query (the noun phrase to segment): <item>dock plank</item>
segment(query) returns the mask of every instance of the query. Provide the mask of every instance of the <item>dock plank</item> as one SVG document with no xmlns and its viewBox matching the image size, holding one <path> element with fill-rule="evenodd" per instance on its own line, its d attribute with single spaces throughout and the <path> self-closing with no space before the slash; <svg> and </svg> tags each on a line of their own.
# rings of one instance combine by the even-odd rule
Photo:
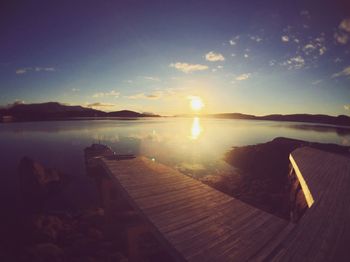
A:
<svg viewBox="0 0 350 262">
<path fill-rule="evenodd" d="M 297 167 L 314 202 L 297 224 L 292 223 L 251 206 L 214 189 L 171 168 L 143 157 L 120 161 L 101 159 L 101 164 L 122 191 L 124 195 L 146 221 L 151 225 L 156 235 L 176 260 L 183 261 L 299 261 L 336 261 L 344 251 L 344 241 L 350 240 L 350 229 L 347 223 L 350 219 L 350 210 L 348 206 L 350 199 L 350 158 L 309 148 L 301 148 L 292 152 L 291 157 Z"/>
<path fill-rule="evenodd" d="M 177 171 L 159 163 L 155 163 L 145 158 L 140 157 L 131 160 L 115 161 L 103 159 L 103 165 L 125 192 L 130 201 L 134 203 L 142 214 L 156 230 L 163 241 L 176 250 L 175 254 L 181 254 L 182 259 L 193 261 L 200 257 L 202 247 L 204 246 L 211 250 L 207 255 L 206 259 L 214 260 L 222 255 L 216 248 L 216 244 L 225 243 L 229 246 L 227 242 L 234 236 L 238 234 L 247 234 L 246 239 L 250 238 L 254 230 L 247 230 L 251 225 L 250 220 L 258 226 L 266 221 L 272 222 L 273 219 L 280 220 L 280 219 L 246 204 L 191 178 L 184 175 Z M 268 234 L 268 231 L 258 231 L 259 233 Z"/>
<path fill-rule="evenodd" d="M 307 211 L 295 227 L 285 238 L 279 245 L 280 252 L 276 252 L 276 258 L 270 255 L 271 260 L 276 261 L 344 261 L 343 259 L 349 257 L 350 253 L 343 243 L 350 241 L 350 229 L 348 225 L 350 218 L 350 213 L 348 205 L 350 198 L 350 157 L 322 151 L 306 147 L 293 151 L 291 155 L 293 159 L 304 179 L 314 200 L 313 204 Z"/>
</svg>

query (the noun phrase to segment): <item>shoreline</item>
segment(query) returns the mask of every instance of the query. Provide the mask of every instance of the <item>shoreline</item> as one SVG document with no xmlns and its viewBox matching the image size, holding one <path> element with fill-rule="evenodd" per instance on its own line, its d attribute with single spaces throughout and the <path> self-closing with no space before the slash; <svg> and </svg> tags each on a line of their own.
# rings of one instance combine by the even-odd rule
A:
<svg viewBox="0 0 350 262">
<path fill-rule="evenodd" d="M 33 164 L 23 170 L 22 174 L 28 175 L 28 169 L 32 175 L 39 171 L 43 173 L 42 186 L 25 191 L 34 197 L 32 202 L 35 206 L 35 212 L 22 213 L 21 218 L 15 218 L 20 224 L 13 223 L 13 227 L 7 229 L 10 236 L 7 240 L 9 257 L 19 251 L 34 257 L 39 256 L 48 249 L 59 256 L 74 256 L 78 257 L 84 254 L 90 256 L 111 256 L 125 259 L 126 255 L 124 234 L 122 228 L 127 226 L 129 220 L 138 221 L 134 214 L 129 212 L 129 207 L 124 205 L 119 211 L 121 219 L 107 226 L 105 218 L 105 210 L 98 205 L 92 205 L 86 208 L 77 207 L 78 214 L 66 209 L 58 212 L 50 205 L 44 205 L 40 202 L 49 200 L 48 196 L 56 195 L 57 190 L 66 186 L 67 177 L 56 170 L 40 166 L 40 164 Z M 236 147 L 227 152 L 225 156 L 225 161 L 235 167 L 238 171 L 219 177 L 214 177 L 207 179 L 198 179 L 202 182 L 218 190 L 257 208 L 278 216 L 286 220 L 290 220 L 291 205 L 289 197 L 289 192 L 293 186 L 289 184 L 288 175 L 289 163 L 288 156 L 290 152 L 299 147 L 307 146 L 350 156 L 350 147 L 331 144 L 317 143 L 287 138 L 279 137 L 265 143 Z M 97 253 L 89 253 L 91 243 L 99 246 Z M 152 240 L 153 244 L 151 249 L 155 251 L 159 249 L 157 242 Z M 26 238 L 21 238 L 22 232 L 27 232 Z M 160 250 L 159 256 L 167 256 Z M 117 250 L 111 247 L 119 246 Z M 77 246 L 80 251 L 74 251 Z M 38 170 L 34 172 L 34 165 Z M 29 200 L 30 196 L 23 199 Z M 113 231 L 115 235 L 109 233 Z M 17 241 L 21 239 L 21 244 Z M 45 206 L 49 208 L 41 208 Z"/>
<path fill-rule="evenodd" d="M 281 137 L 277 137 L 269 142 L 246 146 L 234 147 L 225 154 L 225 161 L 232 166 L 238 169 L 237 173 L 230 176 L 225 176 L 219 179 L 204 181 L 207 184 L 244 202 L 281 217 L 285 219 L 289 219 L 290 208 L 289 207 L 289 194 L 288 189 L 290 185 L 288 184 L 289 154 L 298 147 L 308 146 L 325 151 L 346 155 L 350 157 L 350 147 L 333 144 L 319 143 Z"/>
<path fill-rule="evenodd" d="M 324 123 L 303 121 L 280 120 L 262 119 L 249 119 L 233 118 L 211 117 L 198 115 L 199 116 L 150 116 L 128 117 L 53 117 L 45 118 L 17 119 L 13 118 L 5 120 L 2 118 L 0 118 L 0 124 L 21 123 L 51 122 L 70 121 L 85 121 L 112 120 L 133 121 L 149 119 L 155 120 L 164 119 L 168 119 L 172 118 L 177 119 L 183 118 L 187 119 L 189 118 L 198 117 L 202 119 L 229 120 L 246 121 L 259 121 L 288 123 L 295 124 L 295 125 L 300 124 L 300 127 L 306 129 L 309 127 L 319 128 L 324 129 L 328 128 L 343 131 L 347 130 L 350 134 L 350 125 L 345 125 L 328 123 Z"/>
</svg>

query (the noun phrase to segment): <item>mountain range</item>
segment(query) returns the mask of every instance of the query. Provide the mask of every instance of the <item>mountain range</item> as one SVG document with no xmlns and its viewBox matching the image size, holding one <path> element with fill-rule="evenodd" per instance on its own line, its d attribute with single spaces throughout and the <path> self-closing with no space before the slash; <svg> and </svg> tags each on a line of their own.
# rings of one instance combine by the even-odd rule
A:
<svg viewBox="0 0 350 262">
<path fill-rule="evenodd" d="M 321 124 L 325 124 L 345 126 L 350 126 L 350 117 L 345 115 L 332 116 L 321 114 L 287 114 L 289 115 L 275 114 L 260 116 L 250 115 L 238 113 L 223 113 L 219 114 L 211 114 L 205 115 L 205 117 L 216 118 L 235 119 L 258 120 L 280 121 L 295 122 L 317 123 Z"/>
<path fill-rule="evenodd" d="M 110 112 L 106 112 L 81 106 L 76 106 L 66 105 L 56 102 L 46 102 L 48 103 L 24 104 L 16 104 L 9 106 L 0 108 L 0 121 L 30 121 L 51 120 L 55 120 L 71 118 L 90 117 L 96 118 L 105 117 L 135 118 L 142 117 L 160 117 L 159 115 L 148 113 L 141 113 L 129 110 L 125 110 Z M 350 126 L 350 117 L 345 115 L 333 116 L 318 114 L 287 114 L 289 115 L 274 114 L 262 116 L 258 116 L 238 113 L 221 113 L 219 114 L 209 114 L 201 115 L 201 117 L 210 118 L 238 119 L 253 120 L 285 121 L 294 122 L 301 122 L 325 124 L 344 126 Z M 184 117 L 193 117 L 193 115 L 178 115 Z"/>
<path fill-rule="evenodd" d="M 11 106 L 7 107 L 0 108 L 0 119 L 7 119 L 11 118 L 16 121 L 31 120 L 52 120 L 64 118 L 91 117 L 122 117 L 126 118 L 145 117 L 155 117 L 160 116 L 147 113 L 141 113 L 133 111 L 128 110 L 124 110 L 111 112 L 106 112 L 99 110 L 84 107 L 80 106 L 74 106 L 61 104 L 57 102 L 46 102 L 48 103 L 26 104 L 15 104 Z"/>
</svg>

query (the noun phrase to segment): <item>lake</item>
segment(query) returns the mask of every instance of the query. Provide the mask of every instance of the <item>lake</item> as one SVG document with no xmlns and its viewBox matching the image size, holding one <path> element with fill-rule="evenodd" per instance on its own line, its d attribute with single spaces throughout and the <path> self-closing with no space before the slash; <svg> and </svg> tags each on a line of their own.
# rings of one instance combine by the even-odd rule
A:
<svg viewBox="0 0 350 262">
<path fill-rule="evenodd" d="M 0 124 L 0 134 L 1 156 L 0 164 L 1 170 L 1 190 L 2 198 L 9 209 L 17 207 L 19 202 L 18 191 L 17 168 L 20 159 L 24 156 L 28 156 L 48 167 L 57 168 L 71 177 L 71 182 L 66 190 L 66 198 L 78 207 L 88 206 L 96 201 L 94 184 L 85 175 L 83 149 L 95 141 L 109 145 L 119 154 L 130 154 L 143 155 L 165 164 L 169 165 L 187 174 L 197 178 L 208 176 L 214 176 L 235 170 L 223 161 L 224 154 L 234 146 L 239 146 L 266 142 L 280 136 L 316 142 L 333 143 L 344 145 L 350 145 L 350 129 L 301 123 L 221 119 L 203 119 L 197 118 L 153 118 L 130 120 L 95 120 L 31 122 L 6 123 Z"/>
</svg>

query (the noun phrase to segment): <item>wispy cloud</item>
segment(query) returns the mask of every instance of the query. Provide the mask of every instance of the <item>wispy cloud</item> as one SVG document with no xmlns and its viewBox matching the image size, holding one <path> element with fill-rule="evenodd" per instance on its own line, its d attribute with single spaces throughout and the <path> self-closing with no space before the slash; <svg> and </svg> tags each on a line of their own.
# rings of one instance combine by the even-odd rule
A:
<svg viewBox="0 0 350 262">
<path fill-rule="evenodd" d="M 132 95 L 126 97 L 129 99 L 147 99 L 156 100 L 161 98 L 162 97 L 162 93 L 160 92 L 156 92 L 155 93 L 147 94 L 143 93 L 139 93 Z"/>
<path fill-rule="evenodd" d="M 158 88 L 149 93 L 142 92 L 127 96 L 125 96 L 125 98 L 132 99 L 146 99 L 155 100 L 160 99 L 173 98 L 180 95 L 179 94 L 185 89 L 181 87 L 177 87 L 179 88 L 164 88 L 160 89 Z"/>
<path fill-rule="evenodd" d="M 72 92 L 77 92 L 81 90 L 78 88 L 72 88 Z"/>
<path fill-rule="evenodd" d="M 285 35 L 284 35 L 282 36 L 281 37 L 281 41 L 284 42 L 289 42 L 289 38 L 290 40 L 289 36 Z"/>
<path fill-rule="evenodd" d="M 169 66 L 174 68 L 185 73 L 191 73 L 196 71 L 200 71 L 207 70 L 208 68 L 208 66 L 200 64 L 191 64 L 178 62 L 176 63 L 171 63 Z"/>
<path fill-rule="evenodd" d="M 350 104 L 345 105 L 343 106 L 345 110 L 350 110 Z"/>
<path fill-rule="evenodd" d="M 290 25 L 288 25 L 281 31 L 283 31 L 280 40 L 285 43 L 289 43 L 291 44 L 293 43 L 298 44 L 301 42 L 303 42 L 301 34 L 296 29 L 296 28 Z"/>
<path fill-rule="evenodd" d="M 319 54 L 322 55 L 327 51 L 327 48 L 324 46 L 319 49 Z"/>
<path fill-rule="evenodd" d="M 51 67 L 36 67 L 33 69 L 37 72 L 43 71 L 47 71 L 51 72 L 55 71 L 55 68 Z"/>
<path fill-rule="evenodd" d="M 232 39 L 229 40 L 229 44 L 232 46 L 236 45 L 238 40 L 239 40 L 240 36 L 238 35 L 236 36 Z"/>
<path fill-rule="evenodd" d="M 93 97 L 95 98 L 106 97 L 113 97 L 118 98 L 120 94 L 119 92 L 112 90 L 113 91 L 105 92 L 101 92 L 93 94 L 92 98 Z"/>
<path fill-rule="evenodd" d="M 29 68 L 21 68 L 19 69 L 18 69 L 15 71 L 17 75 L 18 74 L 23 74 L 27 73 L 28 69 Z"/>
<path fill-rule="evenodd" d="M 161 82 L 159 81 L 161 81 L 160 78 L 151 76 L 144 76 L 144 79 L 151 81 Z"/>
<path fill-rule="evenodd" d="M 283 29 L 283 34 L 281 38 L 282 42 L 289 42 L 290 47 L 294 49 L 294 54 L 289 54 L 286 59 L 285 59 L 278 63 L 283 66 L 286 66 L 289 70 L 293 69 L 310 68 L 315 68 L 319 66 L 320 57 L 324 55 L 329 49 L 329 41 L 326 41 L 326 35 L 324 32 L 320 32 L 314 37 L 310 36 L 306 38 L 302 36 L 300 32 L 291 26 L 287 26 L 287 27 Z"/>
<path fill-rule="evenodd" d="M 54 67 L 26 67 L 24 68 L 20 68 L 15 71 L 16 74 L 24 74 L 31 71 L 39 72 L 42 71 L 46 71 L 51 72 L 56 71 Z"/>
<path fill-rule="evenodd" d="M 338 31 L 334 33 L 334 39 L 335 39 L 337 43 L 344 45 L 348 43 L 350 39 L 350 18 L 346 18 L 341 21 L 338 27 Z"/>
<path fill-rule="evenodd" d="M 332 78 L 343 76 L 350 76 L 350 66 L 349 66 L 345 68 L 341 71 L 332 75 Z"/>
<path fill-rule="evenodd" d="M 236 41 L 234 40 L 229 40 L 230 45 L 234 46 L 235 44 L 236 46 Z"/>
<path fill-rule="evenodd" d="M 224 56 L 220 53 L 216 53 L 212 51 L 211 51 L 205 55 L 205 59 L 208 61 L 212 62 L 223 61 L 225 60 Z"/>
<path fill-rule="evenodd" d="M 307 52 L 310 50 L 312 50 L 316 49 L 316 45 L 315 47 L 314 45 L 310 43 L 310 44 L 305 45 L 303 48 L 304 51 Z"/>
<path fill-rule="evenodd" d="M 349 36 L 347 34 L 340 32 L 336 32 L 334 35 L 334 37 L 337 43 L 344 45 L 348 43 L 347 42 L 349 41 Z"/>
<path fill-rule="evenodd" d="M 220 65 L 219 64 L 216 68 L 212 68 L 212 72 L 217 72 L 219 70 L 224 68 L 224 66 Z"/>
<path fill-rule="evenodd" d="M 258 43 L 262 41 L 263 39 L 261 37 L 257 36 L 250 36 L 250 38 L 253 42 L 254 41 Z"/>
<path fill-rule="evenodd" d="M 310 84 L 314 85 L 317 85 L 323 81 L 322 79 L 319 79 L 314 81 Z"/>
<path fill-rule="evenodd" d="M 299 55 L 299 56 L 292 57 L 286 61 L 281 64 L 288 67 L 288 69 L 300 69 L 304 67 L 305 63 L 305 61 L 303 57 Z"/>
<path fill-rule="evenodd" d="M 325 35 L 326 34 L 322 33 L 317 37 L 315 38 L 310 40 L 302 49 L 306 56 L 307 55 L 313 55 L 316 59 L 318 55 L 323 55 L 327 50 L 326 46 L 325 45 Z"/>
<path fill-rule="evenodd" d="M 339 27 L 341 29 L 345 31 L 350 33 L 350 18 L 345 18 L 347 19 L 343 19 L 340 24 Z"/>
<path fill-rule="evenodd" d="M 235 79 L 235 80 L 240 81 L 246 80 L 250 78 L 251 77 L 251 73 L 243 73 L 245 74 L 238 75 Z"/>
</svg>

